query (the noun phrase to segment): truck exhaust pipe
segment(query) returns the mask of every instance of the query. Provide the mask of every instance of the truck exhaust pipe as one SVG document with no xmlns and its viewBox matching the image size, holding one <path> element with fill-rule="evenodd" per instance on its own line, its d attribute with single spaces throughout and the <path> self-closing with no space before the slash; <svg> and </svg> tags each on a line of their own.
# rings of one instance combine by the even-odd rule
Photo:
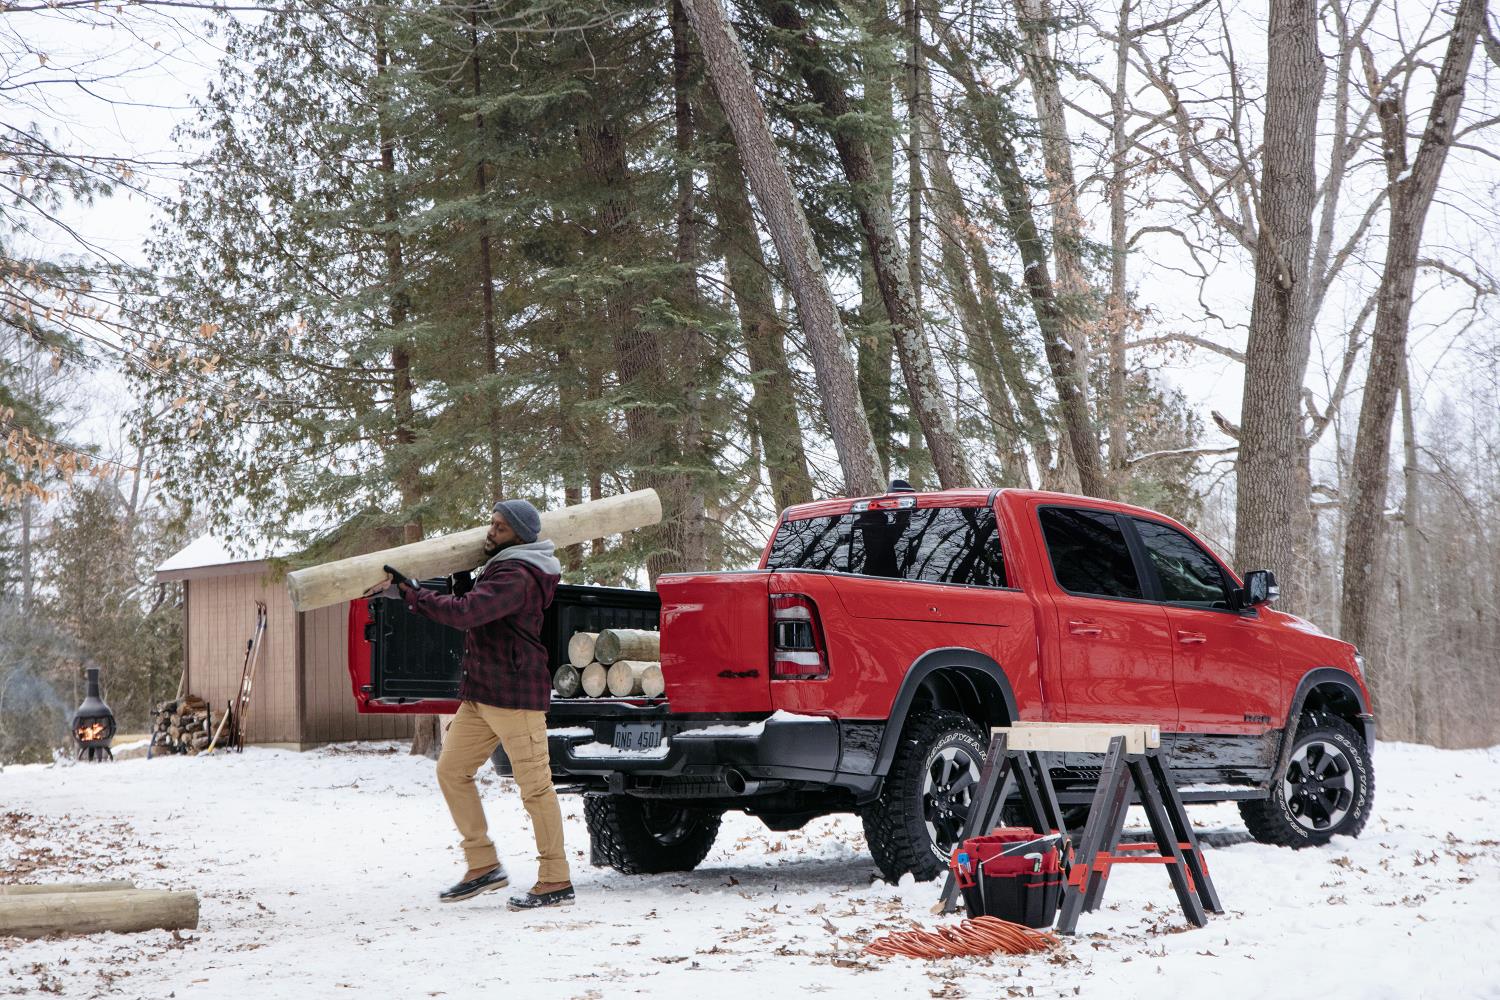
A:
<svg viewBox="0 0 1500 1000">
<path fill-rule="evenodd" d="M 742 772 L 735 768 L 729 768 L 724 775 L 724 781 L 731 793 L 737 796 L 749 796 L 761 793 L 779 790 L 785 787 L 785 782 L 777 780 L 763 781 L 749 778 Z"/>
</svg>

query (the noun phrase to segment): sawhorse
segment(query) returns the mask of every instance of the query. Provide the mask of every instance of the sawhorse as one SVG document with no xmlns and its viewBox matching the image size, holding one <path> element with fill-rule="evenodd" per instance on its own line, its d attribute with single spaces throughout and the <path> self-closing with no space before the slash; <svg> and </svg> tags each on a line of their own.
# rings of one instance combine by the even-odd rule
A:
<svg viewBox="0 0 1500 1000">
<path fill-rule="evenodd" d="M 1045 757 L 1046 752 L 1104 752 L 1105 757 L 1087 821 L 1073 855 L 1058 926 L 1060 933 L 1073 934 L 1081 912 L 1097 910 L 1111 866 L 1121 863 L 1153 863 L 1165 866 L 1186 918 L 1197 927 L 1207 924 L 1206 913 L 1223 911 L 1171 771 L 1160 750 L 1156 727 L 1049 724 L 1025 724 L 993 731 L 991 745 L 961 840 L 980 835 L 996 825 L 1014 786 L 1019 786 L 1022 814 L 1038 833 L 1058 832 L 1067 835 Z M 1120 843 L 1133 788 L 1151 826 L 1153 842 Z M 944 884 L 940 911 L 952 912 L 957 901 L 956 882 L 950 870 Z"/>
</svg>

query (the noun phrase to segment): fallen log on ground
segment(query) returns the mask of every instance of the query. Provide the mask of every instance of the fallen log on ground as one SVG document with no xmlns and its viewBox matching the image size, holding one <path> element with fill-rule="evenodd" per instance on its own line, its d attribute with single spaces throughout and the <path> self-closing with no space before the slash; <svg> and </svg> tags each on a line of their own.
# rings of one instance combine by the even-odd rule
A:
<svg viewBox="0 0 1500 1000">
<path fill-rule="evenodd" d="M 0 898 L 0 936 L 41 937 L 53 934 L 85 934 L 105 931 L 123 933 L 155 929 L 196 929 L 199 918 L 199 899 L 194 891 L 130 890 L 117 891 L 53 892 Z"/>
<path fill-rule="evenodd" d="M 78 882 L 35 884 L 12 884 L 0 885 L 0 896 L 13 896 L 34 895 L 50 893 L 122 891 L 135 889 L 134 883 L 124 880 L 99 882 Z"/>
<path fill-rule="evenodd" d="M 361 597 L 386 576 L 382 566 L 390 564 L 415 580 L 443 576 L 478 567 L 484 560 L 485 537 L 489 530 L 488 525 L 446 535 L 435 536 L 413 543 L 293 571 L 286 578 L 293 609 L 307 611 Z M 659 523 L 662 516 L 660 500 L 654 490 L 648 489 L 542 512 L 539 538 L 552 540 L 558 548 Z"/>
<path fill-rule="evenodd" d="M 605 629 L 598 634 L 594 649 L 594 656 L 597 661 L 607 666 L 619 660 L 656 661 L 660 659 L 660 633 L 653 631 L 634 629 Z"/>
</svg>

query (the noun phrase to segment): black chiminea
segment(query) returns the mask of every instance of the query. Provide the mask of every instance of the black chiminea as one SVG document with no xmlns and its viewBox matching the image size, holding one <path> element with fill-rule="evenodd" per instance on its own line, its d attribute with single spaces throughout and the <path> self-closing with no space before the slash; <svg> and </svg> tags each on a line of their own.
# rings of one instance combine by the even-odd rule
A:
<svg viewBox="0 0 1500 1000">
<path fill-rule="evenodd" d="M 99 681 L 99 668 L 89 666 L 86 670 L 87 682 L 86 697 L 74 714 L 72 722 L 73 734 L 79 746 L 78 759 L 96 761 L 113 758 L 110 746 L 116 730 L 116 721 L 110 709 L 100 696 Z"/>
</svg>

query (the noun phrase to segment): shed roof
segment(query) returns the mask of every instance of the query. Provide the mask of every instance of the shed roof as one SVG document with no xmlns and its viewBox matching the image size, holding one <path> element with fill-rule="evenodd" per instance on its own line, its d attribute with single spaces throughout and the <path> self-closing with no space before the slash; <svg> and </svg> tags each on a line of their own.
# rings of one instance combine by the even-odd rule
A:
<svg viewBox="0 0 1500 1000">
<path fill-rule="evenodd" d="M 162 582 L 185 579 L 194 576 L 210 575 L 199 571 L 223 566 L 230 573 L 247 571 L 270 559 L 293 554 L 261 542 L 250 544 L 247 549 L 241 542 L 233 547 L 242 551 L 238 555 L 226 540 L 209 532 L 200 536 L 156 567 L 156 580 Z"/>
</svg>

